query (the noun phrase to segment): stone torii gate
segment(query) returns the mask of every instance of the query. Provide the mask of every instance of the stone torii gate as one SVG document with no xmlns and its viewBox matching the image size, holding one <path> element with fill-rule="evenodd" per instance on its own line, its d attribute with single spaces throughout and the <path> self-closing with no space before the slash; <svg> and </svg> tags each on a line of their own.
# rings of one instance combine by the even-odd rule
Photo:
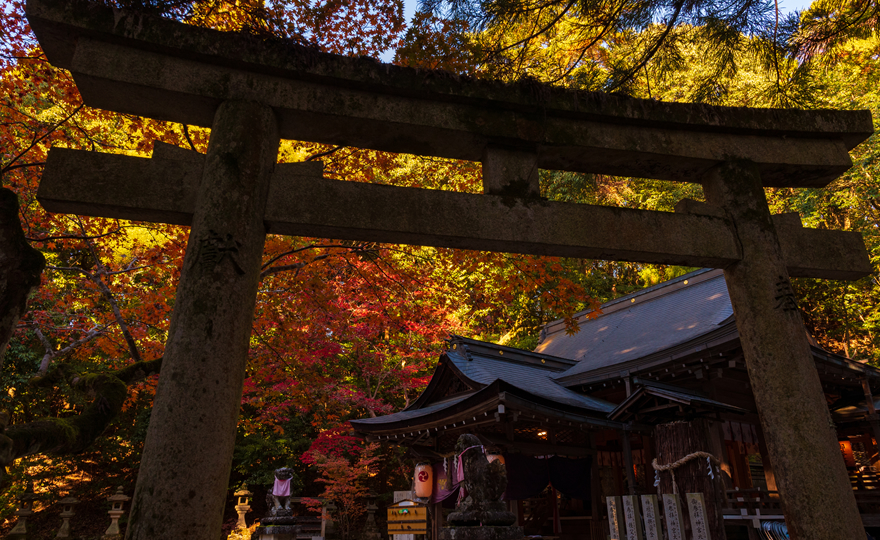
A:
<svg viewBox="0 0 880 540">
<path fill-rule="evenodd" d="M 265 233 L 273 233 L 564 256 L 724 268 L 754 393 L 793 539 L 860 538 L 862 527 L 788 276 L 857 279 L 872 271 L 859 234 L 802 228 L 797 215 L 770 216 L 763 186 L 822 187 L 852 166 L 847 151 L 873 133 L 870 112 L 751 110 L 645 101 L 534 86 L 459 80 L 449 75 L 318 53 L 286 43 L 218 32 L 78 1 L 29 0 L 27 18 L 52 64 L 71 71 L 86 105 L 213 129 L 206 156 L 158 144 L 151 159 L 59 149 L 50 152 L 38 196 L 47 210 L 192 226 L 135 494 L 127 539 L 181 538 L 214 540 L 221 525 Z M 326 180 L 317 163 L 276 164 L 279 138 L 478 161 L 483 163 L 484 195 Z M 702 183 L 708 202 L 681 201 L 674 214 L 551 202 L 539 198 L 537 168 L 622 175 Z"/>
</svg>

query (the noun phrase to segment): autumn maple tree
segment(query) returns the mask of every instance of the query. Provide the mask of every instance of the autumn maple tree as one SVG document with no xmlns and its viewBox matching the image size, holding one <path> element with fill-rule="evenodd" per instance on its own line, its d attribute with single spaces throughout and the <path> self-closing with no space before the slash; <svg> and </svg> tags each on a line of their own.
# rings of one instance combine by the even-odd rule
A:
<svg viewBox="0 0 880 540">
<path fill-rule="evenodd" d="M 6 212 L 11 231 L 20 222 L 18 245 L 45 259 L 45 270 L 31 273 L 40 280 L 25 313 L 23 299 L 29 287 L 11 287 L 20 293 L 4 373 L 3 403 L 9 411 L 8 452 L 1 457 L 12 469 L 12 478 L 34 473 L 35 454 L 83 452 L 54 470 L 64 474 L 103 467 L 115 476 L 96 479 L 95 488 L 132 480 L 149 415 L 149 407 L 161 358 L 187 238 L 186 228 L 46 213 L 35 199 L 41 169 L 51 145 L 148 157 L 155 140 L 204 153 L 210 133 L 204 129 L 91 109 L 83 104 L 70 75 L 49 65 L 28 29 L 22 2 L 6 2 L 1 16 L 5 35 L 14 37 L 5 45 L 2 69 L 3 184 L 21 205 Z M 348 418 L 389 413 L 408 404 L 426 383 L 444 339 L 452 333 L 492 336 L 528 334 L 549 318 L 589 304 L 585 292 L 560 261 L 521 256 L 272 236 L 267 239 L 243 402 L 234 481 L 267 482 L 272 467 L 293 464 L 321 431 L 343 426 Z M 298 40 L 316 49 L 343 54 L 375 54 L 399 43 L 404 28 L 401 1 L 385 2 L 228 4 L 216 3 L 132 5 L 128 8 L 155 10 L 192 24 Z M 463 191 L 480 190 L 479 165 L 285 140 L 278 157 L 283 161 L 323 160 L 328 178 Z M 52 432 L 53 444 L 39 444 L 18 434 Z M 307 445 L 280 462 L 271 453 L 300 446 Z M 101 455 L 113 456 L 119 466 L 100 465 Z M 20 264 L 27 257 L 15 255 L 9 261 Z"/>
</svg>

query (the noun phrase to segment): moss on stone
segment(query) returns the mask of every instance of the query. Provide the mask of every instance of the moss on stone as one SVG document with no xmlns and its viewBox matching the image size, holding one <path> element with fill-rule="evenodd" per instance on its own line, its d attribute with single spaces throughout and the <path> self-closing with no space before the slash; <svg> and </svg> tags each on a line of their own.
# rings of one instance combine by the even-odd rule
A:
<svg viewBox="0 0 880 540">
<path fill-rule="evenodd" d="M 93 443 L 104 431 L 116 416 L 127 398 L 127 385 L 159 371 L 162 362 L 160 358 L 155 360 L 138 362 L 114 372 L 79 375 L 73 372 L 63 364 L 57 364 L 43 376 L 33 378 L 29 383 L 38 386 L 48 386 L 59 385 L 67 381 L 73 391 L 92 395 L 93 399 L 79 415 L 62 418 L 44 418 L 33 422 L 9 426 L 0 437 L 0 492 L 3 488 L 2 468 L 21 457 L 36 454 L 63 455 L 81 452 Z"/>
</svg>

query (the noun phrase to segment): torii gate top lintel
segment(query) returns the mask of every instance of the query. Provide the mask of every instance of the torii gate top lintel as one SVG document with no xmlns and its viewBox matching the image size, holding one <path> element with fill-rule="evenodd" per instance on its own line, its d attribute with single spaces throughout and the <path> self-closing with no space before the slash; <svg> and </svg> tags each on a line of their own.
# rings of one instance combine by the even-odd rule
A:
<svg viewBox="0 0 880 540">
<path fill-rule="evenodd" d="M 539 168 L 697 182 L 709 168 L 732 157 L 756 162 L 765 186 L 822 187 L 852 166 L 847 152 L 874 132 L 869 111 L 751 109 L 662 102 L 556 88 L 534 83 L 508 84 L 380 63 L 368 58 L 353 58 L 318 52 L 289 42 L 201 28 L 147 14 L 129 13 L 81 0 L 29 0 L 27 7 L 29 21 L 52 64 L 71 70 L 87 105 L 165 120 L 210 127 L 218 104 L 228 99 L 251 100 L 272 106 L 279 118 L 279 134 L 284 138 L 483 162 L 487 145 L 500 145 L 533 154 Z"/>
</svg>

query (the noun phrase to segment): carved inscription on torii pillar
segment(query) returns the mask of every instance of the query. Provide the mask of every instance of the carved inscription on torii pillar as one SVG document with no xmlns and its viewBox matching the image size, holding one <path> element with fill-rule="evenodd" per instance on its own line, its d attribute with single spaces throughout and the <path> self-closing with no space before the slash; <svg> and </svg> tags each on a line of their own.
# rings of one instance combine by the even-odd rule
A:
<svg viewBox="0 0 880 540">
<path fill-rule="evenodd" d="M 788 285 L 789 275 L 853 280 L 872 271 L 859 234 L 802 228 L 797 215 L 769 216 L 763 186 L 822 187 L 852 166 L 847 151 L 873 133 L 870 112 L 753 110 L 655 102 L 557 89 L 535 92 L 530 87 L 434 76 L 427 72 L 302 50 L 295 45 L 218 32 L 81 2 L 30 0 L 27 18 L 52 64 L 70 70 L 88 106 L 213 128 L 208 153 L 203 156 L 159 144 L 151 159 L 52 149 L 38 195 L 47 210 L 192 225 L 127 537 L 214 539 L 220 528 L 263 241 L 266 232 L 463 248 L 724 268 L 756 400 L 793 538 L 857 538 L 862 527 L 798 312 Z M 453 193 L 325 180 L 319 164 L 275 164 L 279 138 L 478 161 L 483 163 L 484 195 Z M 632 176 L 702 183 L 708 202 L 681 201 L 673 214 L 550 202 L 538 198 L 538 168 Z"/>
</svg>

